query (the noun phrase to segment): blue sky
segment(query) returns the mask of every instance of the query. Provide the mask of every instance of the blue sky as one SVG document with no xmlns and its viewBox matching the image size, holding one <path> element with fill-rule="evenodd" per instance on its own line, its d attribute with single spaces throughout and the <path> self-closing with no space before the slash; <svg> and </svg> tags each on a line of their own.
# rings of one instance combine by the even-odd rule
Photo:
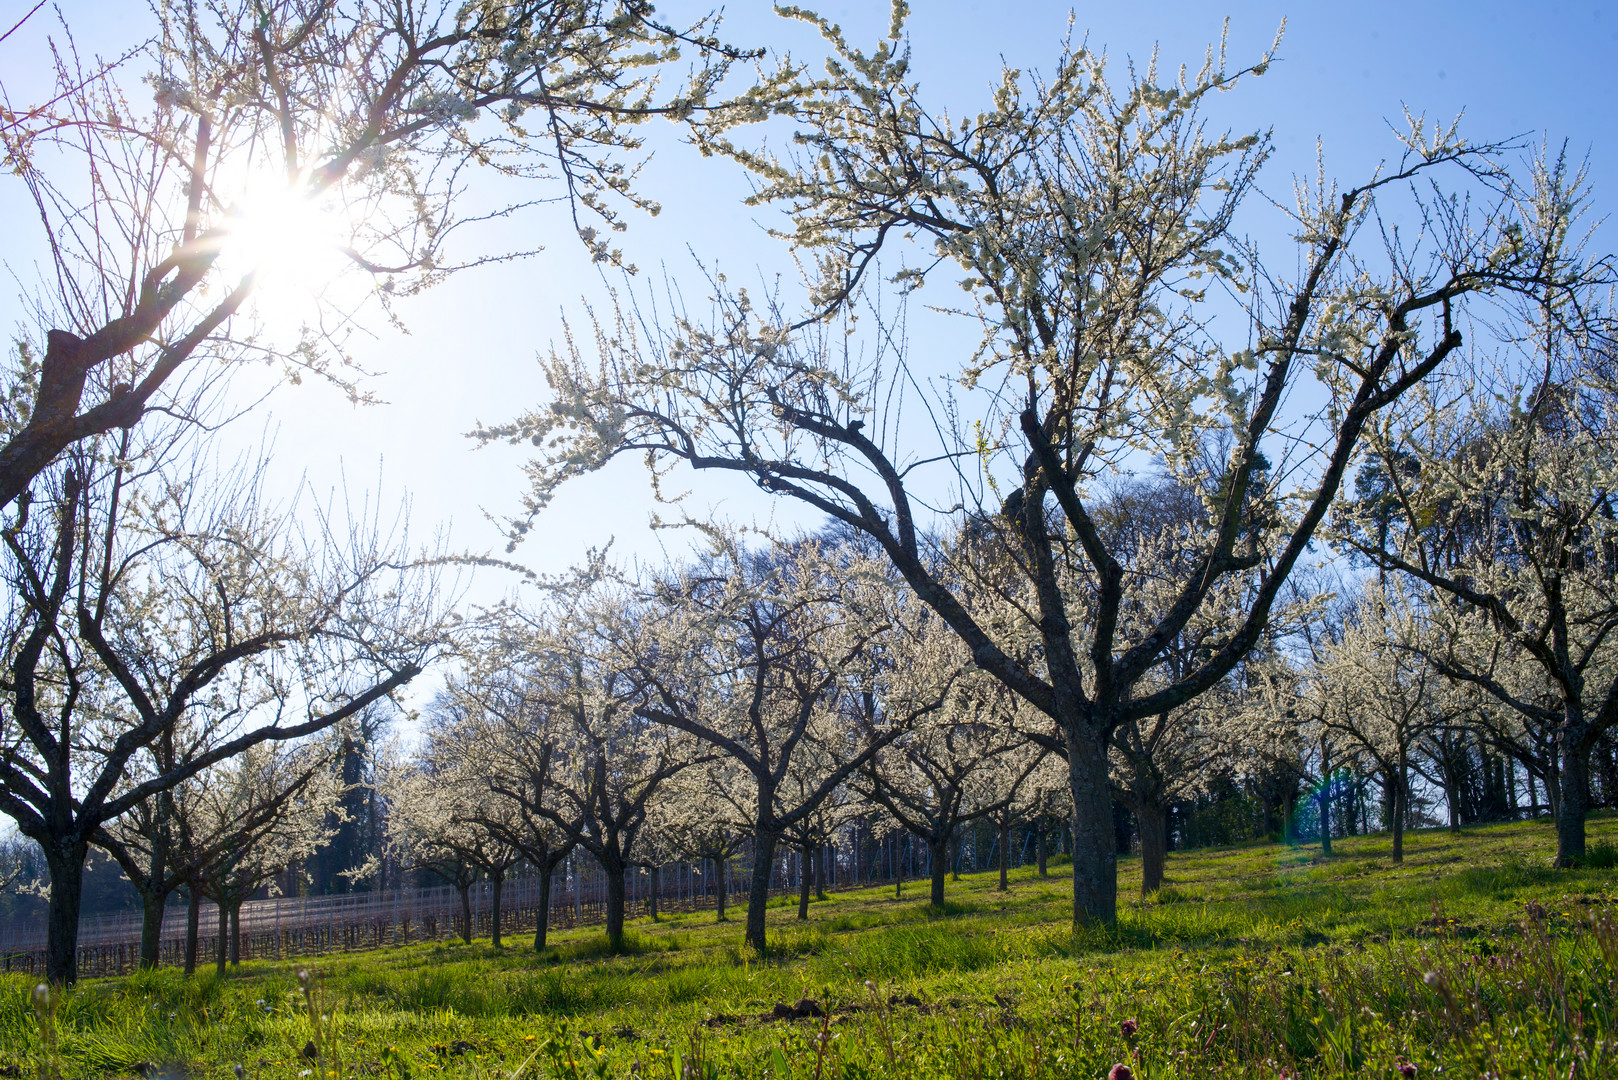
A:
<svg viewBox="0 0 1618 1080">
<path fill-rule="evenodd" d="M 1266 190 L 1285 198 L 1294 172 L 1314 173 L 1316 138 L 1323 141 L 1328 173 L 1353 183 L 1398 149 L 1386 127 L 1406 108 L 1445 120 L 1464 110 L 1471 138 L 1567 139 L 1577 154 L 1588 152 L 1599 204 L 1618 197 L 1611 60 L 1618 52 L 1618 4 L 1410 3 L 1175 3 L 1086 5 L 1075 14 L 1078 29 L 1117 63 L 1145 61 L 1156 43 L 1163 64 L 1197 66 L 1228 15 L 1230 60 L 1238 66 L 1258 57 L 1287 16 L 1280 59 L 1265 77 L 1219 99 L 1213 120 L 1234 129 L 1274 129 L 1277 152 L 1266 172 Z M 478 421 L 499 421 L 544 395 L 533 357 L 560 333 L 560 315 L 601 294 L 600 282 L 555 212 L 527 224 L 548 250 L 535 261 L 466 273 L 404 307 L 407 336 L 379 324 L 357 355 L 378 374 L 369 387 L 389 404 L 355 409 L 324 385 L 282 386 L 239 430 L 244 441 L 275 431 L 279 482 L 291 486 L 303 475 L 324 490 L 345 474 L 352 489 L 381 485 L 388 499 L 410 492 L 417 536 L 451 524 L 456 547 L 499 550 L 501 537 L 482 512 L 509 513 L 518 506 L 522 454 L 504 446 L 476 451 L 462 435 Z M 665 138 L 645 175 L 645 188 L 665 206 L 661 217 L 633 219 L 624 243 L 627 255 L 648 272 L 688 273 L 691 251 L 720 262 L 733 278 L 791 272 L 786 251 L 763 235 L 755 213 L 740 205 L 746 182 L 732 167 L 699 157 Z M 1025 69 L 1049 68 L 1067 24 L 1068 7 L 1053 3 L 918 2 L 910 20 L 916 74 L 930 98 L 955 113 L 976 111 L 1004 62 Z M 522 555 L 539 569 L 560 570 L 613 537 L 620 552 L 654 555 L 660 542 L 646 527 L 652 506 L 639 461 L 624 461 L 601 475 L 577 481 L 540 521 Z M 85 48 L 109 52 L 143 33 L 145 6 L 133 0 L 62 3 Z M 728 9 L 729 36 L 811 56 L 816 42 L 804 27 L 775 19 L 766 3 L 745 2 Z M 746 519 L 771 508 L 730 481 L 696 481 L 692 507 Z M 826 9 L 856 41 L 875 42 L 888 23 L 885 4 L 838 4 Z M 9 229 L 3 253 L 12 271 L 26 278 L 37 240 Z M 31 49 L 8 44 L 0 57 L 14 90 L 28 81 Z M 0 177 L 0 211 L 16 211 L 19 184 Z M 17 321 L 14 289 L 0 293 L 3 316 Z M 494 596 L 508 581 L 480 581 L 475 595 Z M 664 13 L 676 17 L 701 5 L 666 4 Z"/>
</svg>

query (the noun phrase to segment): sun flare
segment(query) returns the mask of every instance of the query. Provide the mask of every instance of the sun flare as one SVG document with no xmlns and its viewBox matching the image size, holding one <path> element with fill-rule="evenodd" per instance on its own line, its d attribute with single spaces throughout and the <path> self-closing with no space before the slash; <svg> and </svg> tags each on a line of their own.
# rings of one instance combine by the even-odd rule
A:
<svg viewBox="0 0 1618 1080">
<path fill-rule="evenodd" d="M 320 200 L 309 197 L 301 185 L 282 181 L 253 186 L 232 211 L 221 253 L 221 265 L 231 275 L 254 274 L 253 310 L 268 323 L 288 326 L 313 322 L 320 303 L 344 265 L 343 232 L 338 215 Z"/>
</svg>

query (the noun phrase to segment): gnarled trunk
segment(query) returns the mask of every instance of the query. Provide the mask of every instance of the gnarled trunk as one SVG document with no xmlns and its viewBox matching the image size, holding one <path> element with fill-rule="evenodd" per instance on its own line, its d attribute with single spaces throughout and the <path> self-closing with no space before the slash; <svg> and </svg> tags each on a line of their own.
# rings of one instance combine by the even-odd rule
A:
<svg viewBox="0 0 1618 1080">
<path fill-rule="evenodd" d="M 57 987 L 72 985 L 77 979 L 77 940 L 82 897 L 84 867 L 89 848 L 84 842 L 68 840 L 42 844 L 50 877 L 50 893 L 48 911 L 46 980 Z"/>
<path fill-rule="evenodd" d="M 159 965 L 161 931 L 169 890 L 141 889 L 142 915 L 140 950 L 138 965 L 141 969 L 154 969 Z M 160 866 L 155 877 L 160 880 L 163 871 Z"/>
<path fill-rule="evenodd" d="M 534 948 L 536 952 L 543 951 L 547 946 L 547 938 L 550 909 L 552 880 L 552 869 L 544 868 L 540 875 L 536 917 L 536 928 L 534 940 Z"/>
<path fill-rule="evenodd" d="M 462 933 L 463 943 L 471 944 L 473 934 L 472 915 L 470 899 L 470 884 L 457 884 L 457 888 L 462 907 Z"/>
<path fill-rule="evenodd" d="M 1556 865 L 1570 868 L 1583 859 L 1586 849 L 1586 835 L 1585 820 L 1589 804 L 1589 774 L 1588 747 L 1580 740 L 1566 738 L 1563 745 L 1560 773 L 1554 805 L 1557 836 Z"/>
<path fill-rule="evenodd" d="M 1047 823 L 1042 815 L 1036 822 L 1036 847 L 1037 869 L 1038 876 L 1043 879 L 1049 877 L 1048 864 Z"/>
<path fill-rule="evenodd" d="M 626 899 L 625 876 L 625 868 L 620 865 L 615 867 L 604 867 L 606 882 L 606 903 L 605 922 L 609 946 L 614 952 L 623 948 L 624 936 Z"/>
<path fill-rule="evenodd" d="M 1069 778 L 1074 804 L 1072 820 L 1073 914 L 1075 923 L 1092 922 L 1113 923 L 1116 918 L 1116 841 L 1113 825 L 1111 792 L 1106 745 L 1086 731 L 1070 732 L 1068 739 Z"/>
<path fill-rule="evenodd" d="M 142 903 L 142 920 L 139 963 L 140 969 L 154 969 L 159 965 L 161 931 L 164 911 L 168 896 L 176 883 L 163 884 L 168 874 L 167 855 L 167 840 L 164 834 L 153 845 L 151 861 L 144 878 L 145 887 L 139 889 Z"/>
<path fill-rule="evenodd" d="M 770 831 L 760 830 L 755 832 L 754 868 L 750 885 L 746 918 L 745 943 L 762 953 L 766 950 L 766 909 L 768 898 L 770 878 L 778 836 Z"/>
</svg>

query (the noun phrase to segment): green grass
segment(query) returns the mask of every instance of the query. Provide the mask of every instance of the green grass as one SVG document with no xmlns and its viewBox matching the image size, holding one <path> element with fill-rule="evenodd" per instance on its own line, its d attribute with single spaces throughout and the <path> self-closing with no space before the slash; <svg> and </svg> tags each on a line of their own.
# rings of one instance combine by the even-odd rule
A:
<svg viewBox="0 0 1618 1080">
<path fill-rule="evenodd" d="M 175 1075 L 273 1080 L 346 1076 L 585 1077 L 934 1077 L 1101 1078 L 1119 1061 L 1147 1079 L 1204 1076 L 1397 1076 L 1400 1062 L 1413 1062 L 1420 1076 L 1618 1076 L 1618 925 L 1611 918 L 1618 819 L 1595 817 L 1586 868 L 1551 870 L 1552 832 L 1542 823 L 1410 835 L 1404 865 L 1390 865 L 1386 837 L 1341 841 L 1329 860 L 1314 847 L 1249 846 L 1171 855 L 1165 889 L 1139 900 L 1137 862 L 1125 860 L 1120 886 L 1128 901 L 1114 927 L 1071 928 L 1068 880 L 1018 871 L 1004 894 L 991 873 L 951 881 L 943 908 L 925 904 L 924 882 L 894 900 L 891 887 L 833 895 L 799 923 L 794 905 L 770 908 L 771 954 L 761 959 L 742 947 L 740 919 L 717 924 L 709 912 L 635 923 L 625 952 L 613 955 L 599 933 L 557 934 L 550 950 L 441 943 L 291 962 L 258 962 L 188 980 L 169 970 L 86 982 L 64 996 L 57 1015 L 63 1076 L 123 1076 L 163 1069 Z M 41 1036 L 24 978 L 0 980 L 0 1076 L 36 1076 Z M 319 975 L 317 1007 L 331 1018 L 319 1063 L 299 1054 L 314 1032 L 296 973 L 305 964 Z M 807 997 L 829 1010 L 826 1020 L 770 1015 Z"/>
</svg>

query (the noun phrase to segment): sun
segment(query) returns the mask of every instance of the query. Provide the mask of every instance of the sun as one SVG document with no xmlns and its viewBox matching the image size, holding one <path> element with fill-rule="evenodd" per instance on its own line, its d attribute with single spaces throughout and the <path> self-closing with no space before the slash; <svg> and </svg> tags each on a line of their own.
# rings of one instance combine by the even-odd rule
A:
<svg viewBox="0 0 1618 1080">
<path fill-rule="evenodd" d="M 288 181 L 283 177 L 249 185 L 228 216 L 220 254 L 221 269 L 234 278 L 252 273 L 254 281 L 251 309 L 268 324 L 290 330 L 319 321 L 320 309 L 348 262 L 343 256 L 345 235 L 342 219 L 329 202 L 310 195 L 306 184 Z"/>
</svg>

